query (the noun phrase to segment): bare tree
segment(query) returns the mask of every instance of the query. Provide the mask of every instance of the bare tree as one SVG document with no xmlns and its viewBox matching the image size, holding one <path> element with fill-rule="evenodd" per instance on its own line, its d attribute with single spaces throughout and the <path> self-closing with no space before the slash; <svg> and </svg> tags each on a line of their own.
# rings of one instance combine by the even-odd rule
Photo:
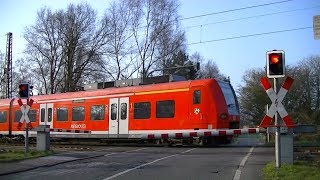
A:
<svg viewBox="0 0 320 180">
<path fill-rule="evenodd" d="M 132 33 L 129 28 L 130 28 L 131 18 L 132 14 L 130 12 L 130 6 L 124 1 L 114 1 L 106 11 L 104 17 L 103 16 L 104 31 L 108 38 L 108 43 L 104 46 L 105 51 L 105 55 L 106 60 L 103 67 L 106 73 L 111 76 L 113 80 L 118 80 L 123 78 L 125 79 L 131 76 L 132 74 L 128 74 L 129 69 L 135 72 L 132 68 L 133 63 L 133 59 L 129 58 L 133 48 L 130 39 L 132 37 Z"/>
<path fill-rule="evenodd" d="M 194 62 L 200 62 L 202 65 L 205 61 L 205 60 L 203 56 L 198 52 L 194 52 L 194 53 L 190 55 L 189 59 Z"/>
<path fill-rule="evenodd" d="M 214 78 L 219 79 L 224 81 L 228 81 L 229 80 L 225 75 L 221 73 L 216 63 L 212 60 L 209 60 L 207 61 L 201 65 L 202 67 L 200 69 L 199 73 L 198 78 Z"/>
<path fill-rule="evenodd" d="M 57 84 L 59 84 L 61 80 L 59 77 L 60 70 L 63 65 L 63 59 L 61 43 L 61 37 L 58 31 L 57 26 L 58 24 L 56 19 L 56 15 L 49 8 L 44 8 L 39 11 L 37 15 L 36 24 L 32 26 L 26 28 L 24 35 L 25 40 L 26 38 L 27 44 L 26 53 L 28 56 L 27 60 L 35 65 L 30 67 L 33 72 L 40 74 L 41 78 L 38 79 L 42 82 L 45 89 L 45 93 L 55 93 L 56 91 Z"/>
<path fill-rule="evenodd" d="M 202 57 L 200 53 L 196 52 L 190 56 L 190 60 L 195 63 L 198 62 L 201 64 L 200 69 L 198 72 L 198 77 L 199 79 L 206 78 L 216 78 L 222 80 L 227 80 L 227 77 L 221 73 L 216 63 L 212 60 L 206 60 Z"/>
<path fill-rule="evenodd" d="M 178 5 L 174 4 L 177 6 L 170 12 L 168 11 L 167 13 L 171 13 L 172 17 L 172 22 L 167 26 L 166 26 L 156 39 L 156 50 L 155 54 L 157 63 L 157 68 L 160 69 L 160 68 L 164 69 L 174 67 L 177 65 L 179 65 L 183 66 L 188 60 L 188 58 L 186 54 L 186 47 L 185 43 L 186 41 L 185 36 L 185 32 L 181 29 L 180 24 L 178 18 L 177 11 Z M 178 56 L 183 57 L 183 53 L 186 56 L 185 61 L 180 61 L 180 64 L 176 62 L 173 62 L 178 59 L 182 59 Z"/>
<path fill-rule="evenodd" d="M 35 87 L 36 87 L 36 89 L 41 91 L 44 90 L 45 90 L 45 87 L 43 85 L 42 81 L 40 81 L 39 80 L 41 76 L 39 76 L 38 72 L 41 72 L 33 66 L 35 66 L 35 64 L 33 63 L 25 63 L 28 62 L 27 60 L 23 58 L 20 58 L 16 60 L 13 66 L 13 80 L 12 78 L 13 84 L 13 89 L 18 90 L 18 87 L 19 83 L 23 82 L 27 82 L 31 85 Z"/>
<path fill-rule="evenodd" d="M 69 91 L 75 91 L 84 81 L 83 76 L 90 66 L 94 64 L 99 64 L 101 54 L 99 50 L 101 49 L 105 42 L 105 35 L 102 30 L 96 28 L 96 12 L 87 4 L 74 5 L 70 4 L 66 11 L 60 10 L 57 14 L 58 26 L 58 30 L 62 40 L 62 49 L 64 68 L 64 85 L 62 91 L 68 92 Z M 89 75 L 92 73 L 87 73 L 85 74 Z"/>
<path fill-rule="evenodd" d="M 0 52 L 0 70 L 1 68 L 0 75 L 0 98 L 4 98 L 6 93 L 6 88 L 5 90 L 6 84 L 5 75 L 6 71 L 5 73 L 6 69 L 5 64 L 4 54 Z"/>
<path fill-rule="evenodd" d="M 141 77 L 147 77 L 150 73 L 151 69 L 155 68 L 155 66 L 159 60 L 164 58 L 162 54 L 170 54 L 167 52 L 161 51 L 159 44 L 162 36 L 163 38 L 166 34 L 168 38 L 170 28 L 174 25 L 177 20 L 177 12 L 178 6 L 175 0 L 142 0 L 136 1 L 132 0 L 127 2 L 131 5 L 131 12 L 133 13 L 132 22 L 132 29 L 137 50 L 138 53 L 137 66 L 140 67 L 140 71 Z M 176 47 L 172 48 L 178 50 Z M 173 51 L 170 52 L 174 53 Z M 161 40 L 164 41 L 164 39 Z"/>
<path fill-rule="evenodd" d="M 44 8 L 39 11 L 35 25 L 27 27 L 24 36 L 28 43 L 26 48 L 27 60 L 34 65 L 31 68 L 33 72 L 40 74 L 40 80 L 45 90 L 45 93 L 54 93 L 58 91 L 74 91 L 84 83 L 90 81 L 94 78 L 103 77 L 102 73 L 102 48 L 107 42 L 107 37 L 105 33 L 103 25 L 97 24 L 96 19 L 96 12 L 87 4 L 74 5 L 70 4 L 66 10 L 61 10 L 54 12 L 47 8 Z"/>
</svg>

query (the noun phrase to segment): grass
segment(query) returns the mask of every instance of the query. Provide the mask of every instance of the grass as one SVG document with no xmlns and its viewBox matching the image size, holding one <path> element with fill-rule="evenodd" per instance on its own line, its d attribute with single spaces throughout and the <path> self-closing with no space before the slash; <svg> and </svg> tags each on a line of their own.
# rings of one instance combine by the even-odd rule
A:
<svg viewBox="0 0 320 180">
<path fill-rule="evenodd" d="M 319 166 L 311 165 L 306 162 L 296 162 L 292 165 L 283 165 L 278 169 L 276 169 L 274 161 L 273 163 L 269 163 L 264 167 L 263 171 L 264 179 L 269 180 L 302 180 L 300 179 L 307 180 L 319 180 L 320 178 L 320 170 L 319 172 L 320 167 Z"/>
<path fill-rule="evenodd" d="M 30 151 L 27 153 L 23 152 L 25 151 L 16 150 L 15 151 L 3 152 L 0 153 L 0 162 L 8 162 L 21 160 L 40 157 L 51 155 L 55 153 L 52 151 Z"/>
</svg>

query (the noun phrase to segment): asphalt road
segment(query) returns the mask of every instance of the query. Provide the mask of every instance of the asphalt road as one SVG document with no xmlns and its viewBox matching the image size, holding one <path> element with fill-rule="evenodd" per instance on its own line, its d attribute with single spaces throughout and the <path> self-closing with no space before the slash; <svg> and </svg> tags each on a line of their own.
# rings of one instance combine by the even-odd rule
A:
<svg viewBox="0 0 320 180">
<path fill-rule="evenodd" d="M 133 180 L 137 179 L 142 180 L 162 179 L 169 180 L 184 180 L 188 179 L 193 180 L 220 179 L 224 180 L 255 179 L 262 179 L 261 170 L 265 164 L 273 160 L 274 156 L 273 148 L 259 147 L 255 147 L 251 146 L 260 142 L 254 138 L 241 138 L 233 146 L 227 147 L 199 148 L 201 147 L 101 147 L 95 151 L 86 151 L 78 153 L 71 152 L 62 154 L 60 158 L 69 158 L 73 157 L 78 158 L 89 153 L 93 155 L 104 155 L 98 157 L 55 165 L 50 167 L 43 167 L 28 171 L 1 177 L 1 179 L 26 179 L 30 180 L 43 179 L 54 180 L 73 179 L 77 180 L 86 179 L 102 179 L 107 180 L 111 179 L 122 180 Z"/>
</svg>

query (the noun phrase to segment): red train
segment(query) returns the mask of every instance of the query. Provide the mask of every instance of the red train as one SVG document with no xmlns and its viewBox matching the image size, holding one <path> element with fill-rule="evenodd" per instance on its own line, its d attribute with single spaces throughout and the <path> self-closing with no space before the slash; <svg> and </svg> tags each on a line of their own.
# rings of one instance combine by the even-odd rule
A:
<svg viewBox="0 0 320 180">
<path fill-rule="evenodd" d="M 230 83 L 214 79 L 202 79 L 200 80 L 193 80 L 161 83 L 142 85 L 134 85 L 134 80 L 128 81 L 119 81 L 118 84 L 130 84 L 126 87 L 106 87 L 106 82 L 101 89 L 73 92 L 47 95 L 31 96 L 34 102 L 28 113 L 28 116 L 34 128 L 40 125 L 50 125 L 50 128 L 74 130 L 88 130 L 92 133 L 69 133 L 55 132 L 51 133 L 51 137 L 110 138 L 135 138 L 152 133 L 178 133 L 203 131 L 204 130 L 235 129 L 239 128 L 239 124 L 240 118 L 238 105 L 235 93 Z M 0 101 L 0 134 L 5 135 L 11 134 L 16 135 L 24 134 L 24 131 L 18 130 L 17 128 L 21 115 L 20 107 L 16 99 L 4 99 Z M 35 135 L 35 132 L 31 132 L 31 136 Z"/>
</svg>

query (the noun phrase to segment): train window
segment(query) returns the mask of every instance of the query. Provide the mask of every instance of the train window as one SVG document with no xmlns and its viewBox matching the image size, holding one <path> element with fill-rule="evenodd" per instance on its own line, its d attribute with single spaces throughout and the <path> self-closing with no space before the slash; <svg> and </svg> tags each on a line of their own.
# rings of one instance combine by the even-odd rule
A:
<svg viewBox="0 0 320 180">
<path fill-rule="evenodd" d="M 66 108 L 57 108 L 57 121 L 68 121 L 68 109 Z"/>
<path fill-rule="evenodd" d="M 45 118 L 45 108 L 41 108 L 41 113 L 40 111 L 41 115 L 41 122 L 44 122 Z"/>
<path fill-rule="evenodd" d="M 22 114 L 21 110 L 17 110 L 16 112 L 15 110 L 14 122 L 19 122 L 21 118 Z"/>
<path fill-rule="evenodd" d="M 174 117 L 175 105 L 175 101 L 171 100 L 168 100 L 164 101 L 157 101 L 156 104 L 156 117 L 159 118 L 170 118 Z"/>
<path fill-rule="evenodd" d="M 134 103 L 134 119 L 146 119 L 150 118 L 151 110 L 150 111 L 151 107 L 150 102 L 140 102 L 138 103 Z"/>
<path fill-rule="evenodd" d="M 201 102 L 201 91 L 199 90 L 195 90 L 193 93 L 193 104 L 200 104 Z"/>
<path fill-rule="evenodd" d="M 48 122 L 51 122 L 52 120 L 52 108 L 48 108 Z"/>
<path fill-rule="evenodd" d="M 224 96 L 228 110 L 228 113 L 232 115 L 239 115 L 239 110 L 238 103 L 236 97 L 236 95 L 231 85 L 227 83 L 222 82 L 218 82 L 220 86 Z"/>
<path fill-rule="evenodd" d="M 117 118 L 117 104 L 115 103 L 114 102 L 111 106 L 111 120 L 116 120 Z"/>
<path fill-rule="evenodd" d="M 0 111 L 0 123 L 2 123 L 6 122 L 7 116 L 7 112 L 5 111 Z"/>
<path fill-rule="evenodd" d="M 83 121 L 84 119 L 84 107 L 80 106 L 78 107 L 73 107 L 72 112 L 72 121 Z"/>
<path fill-rule="evenodd" d="M 121 120 L 126 120 L 127 118 L 127 103 L 121 103 Z"/>
<path fill-rule="evenodd" d="M 36 122 L 36 118 L 37 110 L 29 110 L 28 115 L 30 121 L 32 122 Z"/>
<path fill-rule="evenodd" d="M 105 106 L 103 105 L 93 105 L 95 106 L 91 106 L 91 110 L 90 119 L 93 120 L 104 120 L 105 114 Z"/>
</svg>

